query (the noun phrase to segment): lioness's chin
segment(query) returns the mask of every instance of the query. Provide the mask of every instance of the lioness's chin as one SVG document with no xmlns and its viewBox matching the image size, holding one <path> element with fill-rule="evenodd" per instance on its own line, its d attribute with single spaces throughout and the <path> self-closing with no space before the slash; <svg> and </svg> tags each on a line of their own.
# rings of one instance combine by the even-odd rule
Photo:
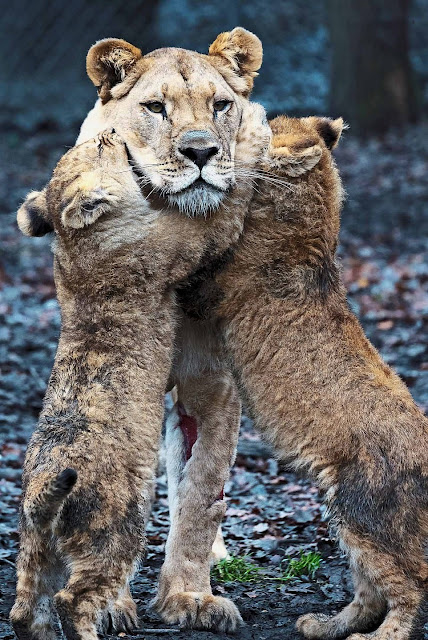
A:
<svg viewBox="0 0 428 640">
<path fill-rule="evenodd" d="M 206 184 L 191 187 L 177 193 L 172 193 L 167 195 L 168 202 L 173 206 L 177 207 L 179 211 L 189 216 L 205 216 L 209 213 L 218 209 L 225 196 L 225 192 Z"/>
</svg>

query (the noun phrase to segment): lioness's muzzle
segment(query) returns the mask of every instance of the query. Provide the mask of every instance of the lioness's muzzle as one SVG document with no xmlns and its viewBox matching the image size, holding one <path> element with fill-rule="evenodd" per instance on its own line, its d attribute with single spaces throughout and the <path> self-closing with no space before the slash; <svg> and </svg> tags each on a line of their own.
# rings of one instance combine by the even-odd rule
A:
<svg viewBox="0 0 428 640">
<path fill-rule="evenodd" d="M 201 170 L 207 163 L 210 158 L 216 155 L 220 152 L 220 145 L 211 132 L 204 130 L 192 130 L 183 134 L 181 138 L 178 150 L 183 155 L 194 163 Z"/>
</svg>

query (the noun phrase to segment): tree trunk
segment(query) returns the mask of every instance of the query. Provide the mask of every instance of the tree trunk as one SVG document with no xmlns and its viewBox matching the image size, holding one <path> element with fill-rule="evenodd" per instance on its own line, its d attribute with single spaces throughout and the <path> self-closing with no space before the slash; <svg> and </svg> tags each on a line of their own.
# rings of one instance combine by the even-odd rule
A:
<svg viewBox="0 0 428 640">
<path fill-rule="evenodd" d="M 332 116 L 342 115 L 358 134 L 381 133 L 393 126 L 402 125 L 416 120 L 417 110 L 414 82 L 409 60 L 408 47 L 408 14 L 409 0 L 327 0 L 328 18 L 331 38 L 332 54 L 330 92 L 330 107 Z"/>
</svg>

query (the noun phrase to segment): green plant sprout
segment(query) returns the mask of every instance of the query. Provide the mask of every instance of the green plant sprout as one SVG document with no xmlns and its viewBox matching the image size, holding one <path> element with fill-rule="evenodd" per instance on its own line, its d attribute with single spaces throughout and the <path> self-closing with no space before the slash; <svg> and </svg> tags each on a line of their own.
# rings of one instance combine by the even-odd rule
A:
<svg viewBox="0 0 428 640">
<path fill-rule="evenodd" d="M 289 558 L 282 562 L 286 565 L 281 576 L 281 580 L 287 582 L 301 577 L 302 576 L 307 576 L 311 579 L 314 579 L 316 573 L 321 563 L 321 558 L 318 553 L 311 551 L 306 553 L 302 550 L 299 558 Z"/>
<path fill-rule="evenodd" d="M 212 576 L 217 582 L 230 583 L 234 582 L 245 583 L 253 583 L 265 579 L 278 581 L 283 583 L 298 579 L 305 576 L 313 580 L 322 560 L 320 555 L 316 552 L 310 551 L 306 553 L 301 549 L 299 558 L 288 558 L 282 562 L 282 574 L 274 577 L 268 576 L 254 563 L 249 555 L 241 556 L 233 556 L 222 560 L 211 569 Z"/>
<path fill-rule="evenodd" d="M 250 556 L 233 556 L 231 557 L 220 560 L 219 563 L 212 568 L 212 576 L 219 582 L 234 582 L 249 583 L 257 581 L 260 577 L 260 568 L 252 562 Z"/>
</svg>

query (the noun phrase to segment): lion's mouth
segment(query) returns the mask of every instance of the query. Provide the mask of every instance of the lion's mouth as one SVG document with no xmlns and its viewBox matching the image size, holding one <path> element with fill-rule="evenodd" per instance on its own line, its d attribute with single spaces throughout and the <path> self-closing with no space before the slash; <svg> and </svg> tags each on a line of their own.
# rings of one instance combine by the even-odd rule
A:
<svg viewBox="0 0 428 640">
<path fill-rule="evenodd" d="M 209 189 L 220 192 L 226 191 L 204 180 L 201 176 L 189 185 L 179 191 L 174 193 L 174 195 L 193 192 L 193 190 L 204 189 Z"/>
<path fill-rule="evenodd" d="M 208 182 L 200 176 L 190 184 L 178 191 L 173 192 L 169 192 L 165 189 L 159 189 L 153 186 L 147 184 L 147 176 L 139 169 L 138 164 L 132 156 L 128 147 L 126 147 L 130 166 L 133 173 L 143 193 L 147 196 L 157 199 L 159 203 L 166 200 L 170 206 L 178 208 L 180 212 L 190 216 L 205 215 L 218 209 L 229 189 L 223 189 Z"/>
<path fill-rule="evenodd" d="M 220 189 L 208 183 L 200 177 L 194 182 L 178 192 L 167 194 L 167 199 L 170 205 L 178 208 L 180 212 L 190 216 L 206 215 L 218 209 L 226 194 L 226 191 Z"/>
</svg>

